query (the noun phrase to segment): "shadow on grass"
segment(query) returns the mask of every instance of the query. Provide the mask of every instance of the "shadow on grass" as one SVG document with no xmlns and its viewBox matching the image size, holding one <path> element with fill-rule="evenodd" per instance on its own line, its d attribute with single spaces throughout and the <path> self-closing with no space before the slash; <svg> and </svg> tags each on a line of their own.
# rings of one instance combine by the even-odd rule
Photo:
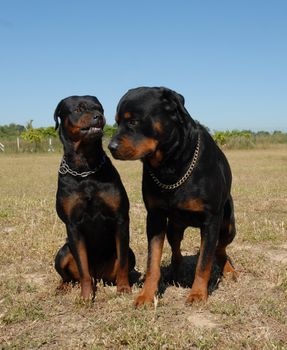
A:
<svg viewBox="0 0 287 350">
<path fill-rule="evenodd" d="M 169 286 L 177 286 L 175 287 L 190 289 L 193 283 L 195 275 L 196 265 L 199 256 L 199 252 L 197 254 L 188 256 L 184 256 L 176 278 L 174 278 L 172 270 L 172 265 L 170 264 L 161 267 L 161 278 L 160 278 L 158 291 L 159 297 L 162 297 Z M 210 295 L 217 289 L 219 284 L 222 277 L 221 271 L 215 261 L 212 268 L 211 275 L 208 286 L 208 294 Z M 133 269 L 129 274 L 129 281 L 131 286 L 135 285 L 139 288 L 142 288 L 145 280 L 145 274 Z M 114 285 L 113 283 L 109 283 L 105 282 L 104 285 Z"/>
<path fill-rule="evenodd" d="M 197 255 L 184 256 L 176 278 L 174 278 L 173 272 L 171 264 L 161 267 L 161 277 L 159 282 L 158 293 L 159 297 L 162 298 L 166 290 L 170 286 L 174 286 L 180 288 L 191 289 L 195 276 L 196 264 L 200 253 L 195 254 Z M 210 295 L 217 289 L 222 277 L 221 271 L 215 261 L 212 267 L 211 275 L 208 286 L 208 295 Z M 129 274 L 129 281 L 131 286 L 135 285 L 139 288 L 142 288 L 145 280 L 145 274 L 133 269 Z M 78 281 L 73 283 L 65 284 L 62 285 L 67 285 L 67 288 L 60 287 L 58 291 L 65 292 L 69 291 L 73 286 L 78 285 Z M 114 283 L 103 281 L 104 286 L 115 285 Z"/>
<path fill-rule="evenodd" d="M 172 268 L 171 264 L 161 267 L 161 278 L 159 282 L 158 292 L 161 298 L 169 286 L 174 286 L 182 288 L 190 289 L 193 283 L 195 275 L 196 265 L 198 259 L 199 253 L 198 254 L 189 256 L 184 256 L 176 278 L 173 277 Z M 222 276 L 220 269 L 214 261 L 213 265 L 211 275 L 208 286 L 208 294 L 211 295 L 217 288 Z M 135 284 L 140 288 L 144 285 L 145 275 L 135 270 L 130 273 L 130 281 L 131 285 Z"/>
<path fill-rule="evenodd" d="M 161 279 L 159 285 L 159 294 L 161 297 L 169 286 L 173 286 L 190 289 L 193 283 L 195 275 L 196 265 L 199 255 L 199 253 L 195 255 L 184 256 L 176 278 L 173 276 L 171 264 L 161 267 Z M 217 264 L 214 261 L 212 269 L 211 274 L 208 286 L 208 294 L 211 295 L 218 287 L 220 281 L 222 277 L 221 271 Z"/>
</svg>

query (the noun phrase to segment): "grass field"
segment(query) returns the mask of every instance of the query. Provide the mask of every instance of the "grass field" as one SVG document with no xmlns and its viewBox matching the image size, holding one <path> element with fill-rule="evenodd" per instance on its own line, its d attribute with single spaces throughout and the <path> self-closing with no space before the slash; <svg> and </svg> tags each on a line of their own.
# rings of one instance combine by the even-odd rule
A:
<svg viewBox="0 0 287 350">
<path fill-rule="evenodd" d="M 55 290 L 60 280 L 53 267 L 54 255 L 65 239 L 65 228 L 55 214 L 55 195 L 60 155 L 0 155 L 0 232 L 1 238 L 0 261 L 1 268 L 0 291 L 0 349 L 226 349 L 287 349 L 287 146 L 280 146 L 262 150 L 228 151 L 227 155 L 233 171 L 233 192 L 237 223 L 237 236 L 228 251 L 240 275 L 237 282 L 227 279 L 218 281 L 218 272 L 215 266 L 210 286 L 211 295 L 206 303 L 188 306 L 184 304 L 188 289 L 192 282 L 199 244 L 199 232 L 194 229 L 187 229 L 183 243 L 184 263 L 182 269 L 181 286 L 169 285 L 166 281 L 170 259 L 170 250 L 166 241 L 162 262 L 162 279 L 160 283 L 162 293 L 156 307 L 146 307 L 142 309 L 133 309 L 132 302 L 141 285 L 135 284 L 131 295 L 117 296 L 115 287 L 99 284 L 95 303 L 83 303 L 79 298 L 79 290 L 76 286 L 69 293 L 58 295 Z M 141 196 L 141 162 L 115 162 L 129 195 L 131 206 L 131 245 L 136 254 L 137 262 L 136 268 L 139 273 L 144 274 L 146 262 L 145 211 Z"/>
</svg>

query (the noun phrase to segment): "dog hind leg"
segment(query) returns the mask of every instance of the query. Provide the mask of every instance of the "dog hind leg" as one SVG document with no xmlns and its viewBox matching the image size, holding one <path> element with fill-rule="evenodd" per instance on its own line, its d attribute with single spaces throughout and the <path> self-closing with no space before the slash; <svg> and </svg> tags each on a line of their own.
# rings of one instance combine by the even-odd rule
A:
<svg viewBox="0 0 287 350">
<path fill-rule="evenodd" d="M 215 255 L 216 257 L 217 263 L 221 269 L 222 273 L 225 277 L 230 274 L 235 281 L 239 275 L 238 274 L 233 267 L 230 259 L 227 255 L 226 251 L 226 247 L 232 242 L 236 234 L 235 219 L 234 217 L 233 202 L 231 195 L 224 207 L 224 211 L 223 220 L 220 229 L 218 242 Z"/>
</svg>

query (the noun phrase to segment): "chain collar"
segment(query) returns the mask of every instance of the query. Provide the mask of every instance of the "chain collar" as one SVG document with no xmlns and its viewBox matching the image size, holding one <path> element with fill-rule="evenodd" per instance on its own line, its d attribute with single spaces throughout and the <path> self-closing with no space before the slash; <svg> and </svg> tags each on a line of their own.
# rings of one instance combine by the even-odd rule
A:
<svg viewBox="0 0 287 350">
<path fill-rule="evenodd" d="M 172 184 L 165 184 L 161 182 L 160 181 L 150 169 L 148 170 L 150 175 L 153 180 L 161 189 L 166 190 L 173 190 L 181 186 L 190 176 L 195 166 L 198 159 L 198 156 L 200 148 L 200 134 L 198 134 L 198 138 L 196 148 L 191 162 L 188 169 L 181 179 L 179 179 L 176 183 Z"/>
<path fill-rule="evenodd" d="M 106 159 L 105 155 L 104 155 L 101 162 L 98 167 L 93 170 L 87 171 L 80 173 L 79 173 L 76 171 L 71 169 L 63 156 L 58 172 L 63 175 L 67 174 L 68 173 L 71 175 L 76 177 L 77 176 L 84 178 L 99 171 L 103 165 L 105 163 Z"/>
</svg>

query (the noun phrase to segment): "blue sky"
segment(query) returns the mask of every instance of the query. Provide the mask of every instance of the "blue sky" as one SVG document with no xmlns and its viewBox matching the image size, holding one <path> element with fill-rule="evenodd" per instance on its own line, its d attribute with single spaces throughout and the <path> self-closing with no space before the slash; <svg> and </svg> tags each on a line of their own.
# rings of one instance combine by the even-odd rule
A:
<svg viewBox="0 0 287 350">
<path fill-rule="evenodd" d="M 70 95 L 96 95 L 103 104 L 108 123 L 113 124 L 116 106 L 120 98 L 128 89 L 139 86 L 166 86 L 184 95 L 187 108 L 192 116 L 213 130 L 240 129 L 287 131 L 287 1 L 273 0 L 184 0 L 107 1 L 43 0 L 0 0 L 0 94 L 1 98 L 0 125 L 13 122 L 23 124 L 32 118 L 34 127 L 53 125 L 53 112 L 59 100 Z"/>
</svg>

